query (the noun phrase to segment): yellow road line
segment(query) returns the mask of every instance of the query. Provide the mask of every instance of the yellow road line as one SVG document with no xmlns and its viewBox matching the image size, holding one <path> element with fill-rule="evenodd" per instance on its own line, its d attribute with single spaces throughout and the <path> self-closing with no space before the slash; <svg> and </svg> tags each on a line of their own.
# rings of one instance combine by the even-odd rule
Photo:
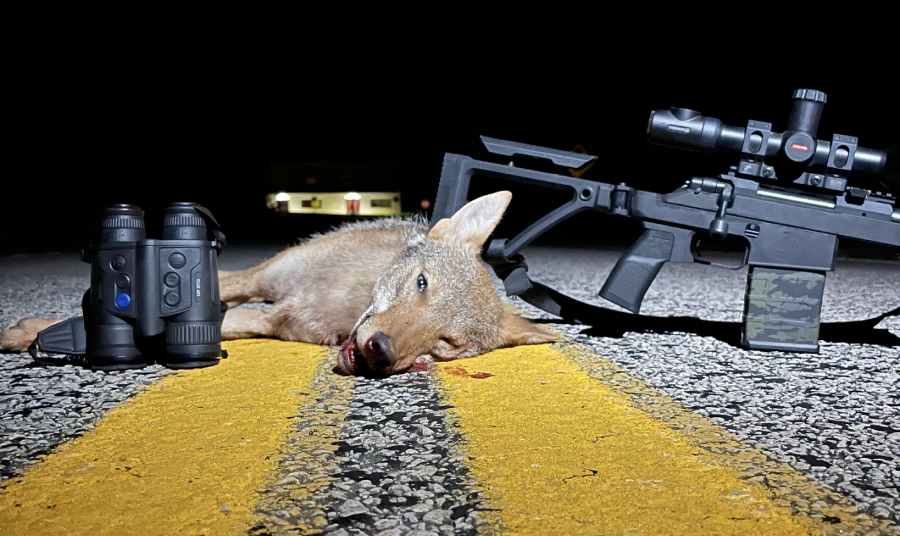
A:
<svg viewBox="0 0 900 536">
<path fill-rule="evenodd" d="M 844 496 L 826 487 L 822 482 L 803 474 L 772 458 L 760 447 L 741 440 L 703 417 L 687 409 L 610 361 L 599 357 L 582 345 L 574 343 L 562 343 L 561 350 L 591 376 L 609 385 L 627 397 L 632 405 L 684 435 L 686 441 L 709 452 L 718 464 L 734 469 L 745 480 L 763 485 L 774 505 L 788 508 L 797 516 L 811 518 L 822 533 L 845 536 L 867 534 L 898 534 L 898 527 L 887 521 L 868 516 Z"/>
<path fill-rule="evenodd" d="M 713 454 L 697 446 L 690 438 L 633 406 L 627 395 L 588 375 L 555 346 L 546 345 L 508 349 L 457 362 L 438 364 L 438 375 L 467 444 L 468 464 L 496 513 L 494 524 L 513 534 L 717 534 L 819 534 L 820 521 L 792 516 L 790 509 L 773 504 L 762 485 L 742 479 L 740 473 L 720 463 Z"/>
<path fill-rule="evenodd" d="M 264 340 L 227 342 L 231 357 L 214 367 L 172 374 L 108 413 L 93 431 L 59 448 L 22 477 L 5 483 L 0 490 L 0 533 L 9 534 L 171 535 L 176 534 L 241 534 L 251 526 L 260 491 L 277 468 L 278 451 L 300 406 L 311 401 L 296 393 L 309 389 L 318 366 L 327 352 L 320 346 Z"/>
<path fill-rule="evenodd" d="M 279 472 L 273 479 L 274 484 L 262 494 L 256 509 L 258 521 L 248 534 L 289 534 L 294 535 L 321 534 L 321 529 L 329 524 L 324 514 L 326 498 L 319 492 L 334 481 L 333 475 L 339 472 L 338 458 L 332 454 L 337 450 L 349 398 L 355 384 L 355 379 L 333 374 L 334 358 L 322 361 L 308 396 L 309 401 L 298 414 L 285 442 L 280 448 Z"/>
</svg>

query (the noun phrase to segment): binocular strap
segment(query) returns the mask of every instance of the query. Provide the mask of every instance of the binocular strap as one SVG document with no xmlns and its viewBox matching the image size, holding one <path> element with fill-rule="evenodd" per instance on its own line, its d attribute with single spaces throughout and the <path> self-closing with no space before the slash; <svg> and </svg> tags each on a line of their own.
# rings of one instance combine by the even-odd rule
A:
<svg viewBox="0 0 900 536">
<path fill-rule="evenodd" d="M 39 359 L 38 352 L 61 354 L 72 356 L 80 356 L 86 354 L 86 335 L 84 318 L 80 316 L 68 319 L 39 332 L 35 340 L 28 348 L 28 352 L 35 360 Z"/>
</svg>

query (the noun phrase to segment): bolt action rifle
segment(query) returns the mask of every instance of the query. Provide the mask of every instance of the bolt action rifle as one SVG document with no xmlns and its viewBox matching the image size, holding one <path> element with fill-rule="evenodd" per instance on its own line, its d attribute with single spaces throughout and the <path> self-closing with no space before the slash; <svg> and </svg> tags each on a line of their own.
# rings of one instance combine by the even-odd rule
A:
<svg viewBox="0 0 900 536">
<path fill-rule="evenodd" d="M 857 137 L 835 134 L 830 142 L 815 137 L 826 95 L 814 89 L 795 90 L 787 129 L 782 133 L 773 132 L 771 123 L 750 120 L 745 128 L 723 125 L 721 121 L 684 108 L 654 111 L 649 115 L 647 139 L 654 144 L 709 153 L 723 151 L 741 155 L 738 164 L 716 178 L 693 178 L 667 195 L 632 189 L 624 183 L 610 184 L 473 159 L 466 156 L 446 153 L 431 225 L 453 214 L 466 203 L 471 181 L 480 175 L 570 191 L 572 199 L 538 220 L 512 239 L 494 238 L 487 246 L 482 256 L 503 282 L 506 292 L 558 317 L 574 321 L 588 306 L 530 279 L 520 251 L 537 237 L 573 215 L 588 210 L 634 218 L 643 223 L 644 234 L 621 256 L 598 295 L 636 314 L 646 292 L 665 262 L 700 263 L 737 269 L 749 266 L 743 313 L 741 345 L 754 350 L 818 352 L 820 315 L 826 272 L 834 270 L 839 238 L 846 238 L 900 249 L 900 210 L 893 195 L 847 185 L 851 172 L 883 176 L 889 152 L 860 147 Z M 544 159 L 564 168 L 580 169 L 597 157 L 484 137 L 480 138 L 490 153 L 510 157 L 518 155 Z M 739 267 L 712 263 L 698 255 L 698 241 L 707 236 L 718 240 L 737 236 L 746 242 L 743 259 Z M 796 179 L 786 183 L 778 178 L 771 161 L 800 173 Z M 882 316 L 895 316 L 899 308 Z"/>
</svg>

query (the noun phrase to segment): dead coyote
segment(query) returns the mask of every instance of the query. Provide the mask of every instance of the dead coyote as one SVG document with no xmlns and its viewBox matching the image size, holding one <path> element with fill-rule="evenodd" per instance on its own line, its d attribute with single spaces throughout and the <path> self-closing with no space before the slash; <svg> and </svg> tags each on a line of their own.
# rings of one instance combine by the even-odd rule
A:
<svg viewBox="0 0 900 536">
<path fill-rule="evenodd" d="M 469 357 L 502 347 L 555 341 L 557 337 L 504 310 L 479 255 L 482 245 L 497 225 L 511 199 L 511 193 L 503 191 L 481 197 L 465 205 L 452 218 L 440 220 L 430 231 L 423 221 L 395 219 L 349 224 L 289 249 L 254 268 L 236 272 L 219 271 L 221 297 L 232 307 L 248 302 L 273 302 L 271 309 L 229 309 L 222 327 L 224 339 L 271 337 L 287 340 L 340 346 L 335 371 L 344 374 L 391 374 L 405 371 L 415 364 Z M 60 320 L 28 318 L 5 330 L 0 337 L 0 349 L 24 351 L 40 331 Z"/>
</svg>

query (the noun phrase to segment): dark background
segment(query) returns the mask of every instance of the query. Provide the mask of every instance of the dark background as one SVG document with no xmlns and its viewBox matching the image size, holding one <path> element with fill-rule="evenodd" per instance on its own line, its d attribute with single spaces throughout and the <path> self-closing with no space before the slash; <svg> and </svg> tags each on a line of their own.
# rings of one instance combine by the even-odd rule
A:
<svg viewBox="0 0 900 536">
<path fill-rule="evenodd" d="M 736 156 L 687 153 L 651 146 L 644 139 L 648 113 L 654 108 L 687 107 L 742 127 L 748 119 L 770 121 L 777 132 L 784 129 L 794 88 L 817 88 L 829 94 L 818 134 L 829 141 L 833 132 L 859 136 L 862 146 L 883 149 L 900 141 L 897 78 L 877 60 L 873 68 L 825 54 L 809 56 L 803 63 L 768 61 L 765 65 L 702 54 L 661 41 L 610 42 L 559 50 L 536 45 L 523 55 L 416 53 L 417 43 L 406 43 L 395 49 L 372 48 L 369 41 L 338 49 L 315 39 L 293 37 L 290 32 L 273 30 L 188 46 L 163 46 L 165 35 L 122 49 L 115 42 L 85 35 L 56 40 L 50 50 L 21 56 L 9 68 L 13 98 L 6 101 L 6 145 L 0 215 L 0 253 L 77 249 L 87 240 L 91 214 L 108 203 L 137 203 L 146 211 L 150 236 L 158 236 L 161 208 L 168 202 L 189 199 L 212 209 L 232 243 L 285 242 L 339 222 L 322 218 L 278 217 L 265 207 L 265 195 L 277 191 L 266 177 L 269 162 L 383 165 L 398 180 L 406 211 L 417 211 L 422 199 L 434 200 L 444 152 L 489 158 L 478 139 L 479 134 L 568 150 L 579 144 L 599 159 L 584 177 L 662 192 L 674 189 L 692 176 L 715 176 L 736 162 Z M 629 243 L 639 230 L 634 222 L 588 214 L 579 216 L 544 238 L 545 242 L 597 245 Z M 563 200 L 514 187 L 514 200 L 502 231 L 513 232 Z"/>
</svg>

